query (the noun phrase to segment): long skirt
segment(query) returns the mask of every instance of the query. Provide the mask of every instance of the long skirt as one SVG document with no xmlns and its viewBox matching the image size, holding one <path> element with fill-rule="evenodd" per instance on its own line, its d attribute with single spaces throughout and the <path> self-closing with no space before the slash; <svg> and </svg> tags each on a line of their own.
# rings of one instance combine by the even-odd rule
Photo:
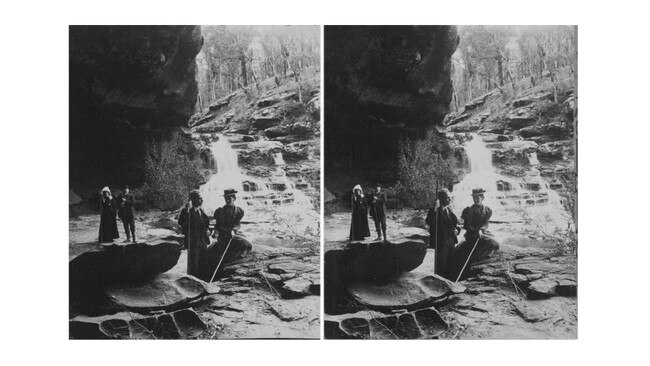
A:
<svg viewBox="0 0 650 366">
<path fill-rule="evenodd" d="M 484 260 L 492 256 L 499 249 L 499 245 L 492 237 L 484 235 L 477 242 L 476 238 L 464 241 L 453 250 L 449 259 L 446 271 L 447 272 L 445 277 L 453 281 L 455 281 L 466 262 L 467 266 L 462 276 L 467 276 L 467 269 L 470 265 Z M 473 254 L 472 249 L 476 243 L 476 247 Z M 471 252 L 472 254 L 468 262 L 467 260 L 470 255 Z"/>
</svg>

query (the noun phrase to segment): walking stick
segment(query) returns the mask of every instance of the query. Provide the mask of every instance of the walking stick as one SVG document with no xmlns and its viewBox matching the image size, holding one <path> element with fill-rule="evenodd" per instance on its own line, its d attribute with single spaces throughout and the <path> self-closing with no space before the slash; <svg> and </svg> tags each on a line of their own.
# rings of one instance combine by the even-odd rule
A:
<svg viewBox="0 0 650 366">
<path fill-rule="evenodd" d="M 472 255 L 480 239 L 480 236 L 476 241 L 467 259 L 467 260 L 461 270 L 455 282 L 458 282 L 460 278 Z"/>
<path fill-rule="evenodd" d="M 438 200 L 437 196 L 438 192 L 438 182 L 436 179 L 436 190 L 435 194 L 436 196 L 436 200 L 434 205 L 435 209 L 435 213 L 434 232 L 434 237 L 435 243 L 434 248 L 436 260 L 434 262 L 434 272 L 435 274 L 437 269 L 436 266 L 437 258 L 439 254 L 438 250 L 438 240 L 437 235 L 438 229 L 437 231 L 438 225 Z"/>
<path fill-rule="evenodd" d="M 187 228 L 187 240 L 186 244 L 187 248 L 188 266 L 187 272 L 189 273 L 191 257 L 190 251 L 191 243 L 190 239 L 191 225 L 191 211 L 189 207 L 188 206 L 187 213 L 188 214 L 187 221 L 188 221 Z"/>
<path fill-rule="evenodd" d="M 349 238 L 350 242 L 354 240 L 354 189 L 351 196 L 351 207 L 352 211 L 351 212 L 351 230 Z"/>
<path fill-rule="evenodd" d="M 103 208 L 102 205 L 103 195 L 100 191 L 99 209 L 100 207 L 100 220 L 99 239 L 99 244 L 103 243 L 102 242 L 102 219 L 101 221 Z"/>
<path fill-rule="evenodd" d="M 234 237 L 234 235 L 233 235 L 227 244 L 227 245 L 215 270 L 210 280 L 211 283 L 213 281 L 220 266 L 231 243 Z"/>
</svg>

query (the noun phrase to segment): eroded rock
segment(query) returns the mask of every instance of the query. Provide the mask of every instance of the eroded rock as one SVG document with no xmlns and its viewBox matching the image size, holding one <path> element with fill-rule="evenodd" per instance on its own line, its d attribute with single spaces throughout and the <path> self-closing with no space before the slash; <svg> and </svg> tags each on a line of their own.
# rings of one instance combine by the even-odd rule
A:
<svg viewBox="0 0 650 366">
<path fill-rule="evenodd" d="M 192 301 L 211 294 L 215 294 L 219 292 L 219 286 L 213 283 L 209 284 L 193 276 L 174 273 L 164 273 L 157 276 L 151 280 L 141 284 L 113 284 L 105 286 L 104 291 L 109 298 L 119 306 L 135 311 L 174 310 L 179 308 L 185 306 Z"/>
<path fill-rule="evenodd" d="M 393 315 L 388 315 L 371 311 L 364 311 L 353 314 L 336 316 L 328 316 L 325 320 L 325 338 L 330 339 L 433 339 L 438 337 L 450 327 L 443 319 L 438 311 L 433 308 L 427 308 L 411 312 Z"/>
<path fill-rule="evenodd" d="M 80 254 L 69 262 L 70 302 L 70 309 L 89 308 L 95 308 L 106 300 L 102 292 L 104 285 L 111 283 L 143 283 L 158 274 L 166 272 L 176 265 L 180 256 L 182 247 L 178 242 L 163 239 L 159 239 L 143 243 L 119 245 L 115 244 Z"/>
<path fill-rule="evenodd" d="M 69 339 L 185 339 L 198 337 L 207 329 L 206 325 L 193 309 L 184 309 L 178 311 L 151 316 L 144 316 L 139 314 L 124 312 L 113 315 L 108 315 L 97 317 L 78 316 L 69 321 Z"/>
<path fill-rule="evenodd" d="M 464 286 L 457 284 L 437 275 L 432 275 L 424 277 L 417 276 L 412 273 L 405 273 L 400 276 L 387 282 L 358 281 L 349 285 L 347 289 L 352 296 L 360 303 L 372 309 L 382 310 L 405 309 L 415 309 L 424 307 L 427 305 L 456 293 L 461 293 L 466 290 Z"/>
</svg>

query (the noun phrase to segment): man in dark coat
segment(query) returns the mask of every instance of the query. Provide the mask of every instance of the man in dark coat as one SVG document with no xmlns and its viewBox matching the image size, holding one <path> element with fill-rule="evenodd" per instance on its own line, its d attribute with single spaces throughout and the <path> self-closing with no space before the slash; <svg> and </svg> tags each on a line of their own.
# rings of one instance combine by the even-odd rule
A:
<svg viewBox="0 0 650 366">
<path fill-rule="evenodd" d="M 485 190 L 479 188 L 472 191 L 472 196 L 474 201 L 473 205 L 464 209 L 461 215 L 463 222 L 463 227 L 466 231 L 465 235 L 465 241 L 458 246 L 454 251 L 450 260 L 449 270 L 454 277 L 458 277 L 465 263 L 472 264 L 488 258 L 499 249 L 499 244 L 493 239 L 488 231 L 488 222 L 492 215 L 492 210 L 483 204 Z"/>
<path fill-rule="evenodd" d="M 207 275 L 204 264 L 205 260 L 205 255 L 207 247 L 210 242 L 209 235 L 209 218 L 201 206 L 203 202 L 202 198 L 198 190 L 194 190 L 190 192 L 190 200 L 181 211 L 179 217 L 178 222 L 181 227 L 183 235 L 185 236 L 185 245 L 187 249 L 187 273 L 198 278 L 205 279 Z"/>
<path fill-rule="evenodd" d="M 349 239 L 350 241 L 359 240 L 365 240 L 365 238 L 370 236 L 370 232 L 368 224 L 368 205 L 367 200 L 360 185 L 356 185 L 353 189 L 352 198 L 351 196 L 352 215 Z"/>
<path fill-rule="evenodd" d="M 381 191 L 381 186 L 378 182 L 375 187 L 375 191 L 370 195 L 369 202 L 370 215 L 373 218 L 378 236 L 376 240 L 382 240 L 382 232 L 383 234 L 383 239 L 387 241 L 386 230 L 386 205 L 387 197 L 385 193 Z"/>
<path fill-rule="evenodd" d="M 449 191 L 445 189 L 437 192 L 439 204 L 429 209 L 425 222 L 429 225 L 430 241 L 430 247 L 435 248 L 435 262 L 434 273 L 450 279 L 447 269 L 448 262 L 453 249 L 458 242 L 457 235 L 461 232 L 456 215 L 452 212 L 449 206 L 451 199 Z"/>
<path fill-rule="evenodd" d="M 100 222 L 99 235 L 98 239 L 99 243 L 111 242 L 115 239 L 119 238 L 119 234 L 117 229 L 116 216 L 116 206 L 114 200 L 108 187 L 104 187 L 101 192 L 100 205 Z"/>
<path fill-rule="evenodd" d="M 223 194 L 226 204 L 222 207 L 216 209 L 214 213 L 215 225 L 215 232 L 213 236 L 218 238 L 214 249 L 210 247 L 210 251 L 219 253 L 219 258 L 224 257 L 223 263 L 243 257 L 252 249 L 252 245 L 242 234 L 239 230 L 241 229 L 241 221 L 244 215 L 244 210 L 235 205 L 237 191 L 233 189 L 226 189 Z"/>
<path fill-rule="evenodd" d="M 135 231 L 135 215 L 134 211 L 135 201 L 134 195 L 130 192 L 130 188 L 128 185 L 124 187 L 124 192 L 121 198 L 120 217 L 123 223 L 124 228 L 126 235 L 126 243 L 132 239 L 134 243 L 136 242 Z"/>
</svg>

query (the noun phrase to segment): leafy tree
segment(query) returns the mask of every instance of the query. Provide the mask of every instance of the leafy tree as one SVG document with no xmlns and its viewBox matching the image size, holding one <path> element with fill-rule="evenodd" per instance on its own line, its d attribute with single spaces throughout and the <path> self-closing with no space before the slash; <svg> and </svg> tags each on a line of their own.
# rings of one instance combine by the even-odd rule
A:
<svg viewBox="0 0 650 366">
<path fill-rule="evenodd" d="M 410 207 L 417 208 L 429 207 L 436 202 L 436 189 L 449 188 L 457 178 L 454 169 L 455 164 L 452 158 L 443 156 L 437 149 L 439 137 L 431 131 L 424 140 L 404 140 L 400 147 L 398 163 L 399 175 L 399 180 L 395 188 L 396 194 L 402 203 Z"/>
<path fill-rule="evenodd" d="M 151 141 L 146 145 L 145 162 L 145 184 L 138 193 L 143 196 L 148 205 L 165 210 L 177 209 L 186 201 L 190 190 L 198 186 L 204 178 L 201 172 L 201 163 L 199 159 L 190 159 L 183 151 L 183 143 L 180 134 L 174 134 L 169 141 Z"/>
</svg>

